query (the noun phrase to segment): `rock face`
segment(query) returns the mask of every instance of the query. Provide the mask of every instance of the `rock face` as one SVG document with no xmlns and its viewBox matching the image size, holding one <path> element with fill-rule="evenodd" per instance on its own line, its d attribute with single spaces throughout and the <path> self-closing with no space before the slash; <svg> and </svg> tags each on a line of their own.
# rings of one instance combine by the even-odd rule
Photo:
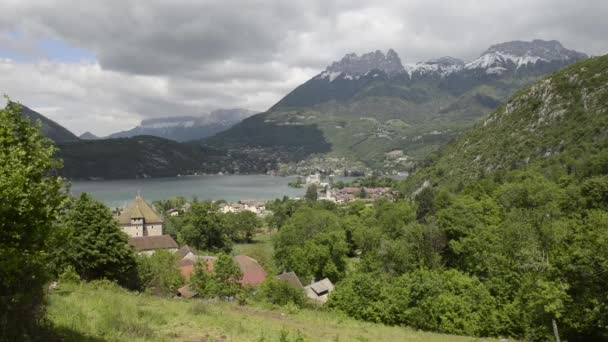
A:
<svg viewBox="0 0 608 342">
<path fill-rule="evenodd" d="M 180 142 L 195 140 L 207 137 L 227 129 L 244 119 L 256 113 L 246 109 L 218 109 L 208 114 L 200 116 L 184 116 L 157 118 L 143 120 L 140 125 L 130 130 L 112 134 L 107 138 L 122 138 L 147 135 L 160 137 Z"/>
<path fill-rule="evenodd" d="M 357 76 L 362 75 L 373 70 L 380 70 L 389 75 L 392 75 L 404 72 L 404 68 L 399 57 L 395 51 L 391 49 L 389 49 L 386 55 L 382 52 L 378 50 L 364 54 L 359 57 L 357 54 L 353 53 L 348 54 L 342 58 L 342 60 L 334 62 L 326 68 L 325 74 L 329 76 L 333 74 L 344 74 L 352 76 Z"/>
<path fill-rule="evenodd" d="M 379 71 L 390 77 L 406 74 L 409 78 L 432 77 L 446 77 L 453 74 L 465 74 L 471 71 L 480 71 L 486 74 L 502 74 L 508 71 L 515 72 L 523 68 L 532 69 L 543 64 L 555 64 L 554 71 L 566 65 L 588 58 L 586 54 L 564 48 L 558 41 L 532 40 L 534 41 L 513 41 L 492 45 L 476 59 L 467 63 L 458 58 L 447 56 L 436 58 L 423 62 L 402 64 L 401 60 L 394 50 L 389 49 L 386 55 L 379 50 L 364 54 L 360 57 L 354 53 L 348 54 L 339 61 L 334 62 L 315 78 L 328 80 L 332 82 L 338 79 L 354 80 L 368 74 L 373 71 Z"/>
</svg>

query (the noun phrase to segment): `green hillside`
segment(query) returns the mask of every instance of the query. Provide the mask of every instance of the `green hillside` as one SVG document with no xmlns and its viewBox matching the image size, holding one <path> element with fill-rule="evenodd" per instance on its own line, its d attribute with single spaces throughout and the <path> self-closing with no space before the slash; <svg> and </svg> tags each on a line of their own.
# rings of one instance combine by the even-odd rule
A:
<svg viewBox="0 0 608 342">
<path fill-rule="evenodd" d="M 170 177 L 196 173 L 263 173 L 276 165 L 269 157 L 257 154 L 250 154 L 237 151 L 229 152 L 221 149 L 203 148 L 197 144 L 180 143 L 162 138 L 150 136 L 139 136 L 131 138 L 106 139 L 59 143 L 58 157 L 63 160 L 64 168 L 60 171 L 63 176 L 72 179 L 120 179 L 154 177 Z M 239 164 L 233 163 L 235 159 L 239 160 Z"/>
<path fill-rule="evenodd" d="M 288 108 L 280 107 L 248 119 L 235 127 L 219 134 L 211 140 L 215 143 L 229 143 L 233 145 L 283 147 L 288 150 L 297 144 L 306 155 L 329 152 L 329 156 L 342 157 L 363 161 L 374 167 L 382 167 L 386 152 L 399 149 L 415 160 L 421 160 L 431 152 L 455 138 L 478 119 L 488 114 L 517 90 L 539 79 L 534 77 L 492 81 L 486 84 L 482 83 L 461 93 L 454 93 L 449 89 L 442 89 L 441 80 L 431 80 L 423 83 L 411 84 L 402 79 L 379 80 L 367 85 L 351 98 L 343 101 L 334 100 L 310 107 Z"/>
<path fill-rule="evenodd" d="M 332 341 L 425 341 L 434 342 L 483 341 L 492 339 L 477 339 L 468 337 L 420 332 L 402 327 L 389 327 L 379 324 L 361 322 L 329 312 L 306 310 L 289 311 L 284 309 L 272 310 L 228 303 L 210 303 L 199 300 L 187 301 L 164 299 L 147 295 L 139 295 L 122 290 L 116 286 L 105 285 L 99 284 L 61 285 L 58 291 L 51 293 L 48 311 L 49 319 L 56 327 L 63 341 Z"/>
<path fill-rule="evenodd" d="M 432 166 L 421 170 L 413 177 L 412 184 L 419 184 L 426 180 L 441 184 L 451 184 L 466 183 L 489 174 L 524 168 L 535 168 L 554 179 L 569 175 L 579 178 L 607 171 L 608 121 L 608 55 L 581 62 L 549 77 L 518 93 L 495 112 L 480 122 L 454 144 L 448 146 L 431 159 Z"/>
<path fill-rule="evenodd" d="M 78 141 L 79 139 L 76 135 L 57 123 L 49 119 L 37 112 L 21 104 L 13 102 L 9 102 L 7 105 L 8 107 L 15 106 L 22 106 L 22 115 L 28 119 L 32 124 L 40 123 L 41 127 L 41 133 L 48 138 L 56 142 L 63 142 Z"/>
</svg>

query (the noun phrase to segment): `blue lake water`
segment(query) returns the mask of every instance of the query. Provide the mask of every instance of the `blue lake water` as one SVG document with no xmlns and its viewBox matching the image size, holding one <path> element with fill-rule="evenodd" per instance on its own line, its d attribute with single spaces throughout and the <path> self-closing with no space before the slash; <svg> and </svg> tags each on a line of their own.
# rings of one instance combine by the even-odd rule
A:
<svg viewBox="0 0 608 342">
<path fill-rule="evenodd" d="M 296 177 L 283 177 L 263 175 L 207 175 L 203 176 L 189 176 L 170 178 L 120 180 L 88 181 L 76 181 L 72 183 L 71 191 L 75 196 L 85 191 L 110 207 L 122 207 L 126 204 L 133 201 L 138 192 L 148 201 L 160 200 L 180 196 L 190 199 L 196 197 L 202 200 L 218 200 L 223 199 L 230 202 L 249 199 L 262 200 L 268 200 L 288 196 L 292 198 L 301 197 L 305 194 L 305 189 L 290 188 L 287 183 L 295 181 Z M 349 181 L 355 178 L 336 178 L 335 180 Z"/>
</svg>

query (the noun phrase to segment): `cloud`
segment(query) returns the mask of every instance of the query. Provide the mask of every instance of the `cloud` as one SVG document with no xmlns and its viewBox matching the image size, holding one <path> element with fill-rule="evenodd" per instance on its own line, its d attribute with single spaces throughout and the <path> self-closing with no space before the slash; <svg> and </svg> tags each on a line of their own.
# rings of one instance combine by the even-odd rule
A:
<svg viewBox="0 0 608 342">
<path fill-rule="evenodd" d="M 509 40 L 558 39 L 567 47 L 597 55 L 607 53 L 608 1 L 533 0 L 491 1 L 387 0 L 381 1 L 343 0 L 302 0 L 284 1 L 242 0 L 171 1 L 151 0 L 122 1 L 4 0 L 0 18 L 0 58 L 13 60 L 1 62 L 3 76 L 0 80 L 0 90 L 29 105 L 49 110 L 43 113 L 78 133 L 88 130 L 101 134 L 129 128 L 143 118 L 178 115 L 195 115 L 220 107 L 244 107 L 264 111 L 296 86 L 313 76 L 333 61 L 350 52 L 363 53 L 372 50 L 394 48 L 405 62 L 414 62 L 444 55 L 473 59 L 490 45 Z M 41 46 L 40 41 L 61 42 L 53 45 L 53 57 Z M 77 59 L 79 53 L 87 58 Z"/>
</svg>

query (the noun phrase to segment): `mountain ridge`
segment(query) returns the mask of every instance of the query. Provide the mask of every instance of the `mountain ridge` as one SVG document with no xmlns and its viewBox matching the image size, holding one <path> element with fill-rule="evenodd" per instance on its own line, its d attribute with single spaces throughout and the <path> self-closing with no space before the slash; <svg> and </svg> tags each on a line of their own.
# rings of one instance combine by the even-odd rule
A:
<svg viewBox="0 0 608 342">
<path fill-rule="evenodd" d="M 530 42 L 515 41 L 493 45 L 472 61 L 467 63 L 454 57 L 442 57 L 415 64 L 403 64 L 395 51 L 390 49 L 386 55 L 379 50 L 359 56 L 353 53 L 347 55 L 287 94 L 266 112 L 252 116 L 246 121 L 206 140 L 215 145 L 221 145 L 222 141 L 234 148 L 269 145 L 266 136 L 275 136 L 274 129 L 278 126 L 300 126 L 318 130 L 331 147 L 331 152 L 313 152 L 335 157 L 362 161 L 371 167 L 397 170 L 411 168 L 430 153 L 456 137 L 478 120 L 491 112 L 518 90 L 534 82 L 544 75 L 555 72 L 588 56 L 563 47 L 559 42 L 534 40 Z M 401 150 L 404 155 L 400 163 L 388 160 L 385 154 L 393 150 Z M 244 136 L 256 130 L 257 140 Z M 525 54 L 529 51 L 542 51 L 537 55 Z M 281 146 L 280 141 L 273 141 L 274 147 Z M 316 151 L 314 141 L 308 150 Z M 266 129 L 269 134 L 258 134 Z M 290 141 L 285 146 L 290 147 Z"/>
<path fill-rule="evenodd" d="M 78 141 L 80 139 L 76 135 L 56 122 L 18 102 L 9 101 L 6 107 L 20 106 L 22 109 L 22 115 L 29 120 L 32 125 L 35 125 L 39 122 L 41 126 L 41 131 L 42 135 L 56 142 Z"/>
<path fill-rule="evenodd" d="M 195 116 L 178 116 L 154 118 L 145 119 L 141 121 L 140 125 L 132 129 L 111 134 L 105 138 L 109 139 L 120 138 L 125 138 L 146 135 L 159 137 L 180 142 L 185 142 L 204 138 L 218 133 L 231 127 L 242 120 L 256 113 L 255 111 L 239 108 L 234 108 L 230 109 L 217 109 L 205 115 Z"/>
</svg>

